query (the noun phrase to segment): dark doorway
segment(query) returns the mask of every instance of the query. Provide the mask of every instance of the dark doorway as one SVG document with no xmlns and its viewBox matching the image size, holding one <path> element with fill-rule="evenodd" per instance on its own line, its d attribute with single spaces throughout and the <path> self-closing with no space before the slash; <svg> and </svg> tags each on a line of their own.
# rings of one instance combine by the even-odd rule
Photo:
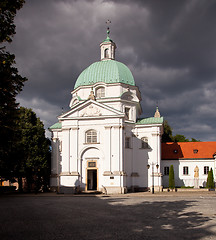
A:
<svg viewBox="0 0 216 240">
<path fill-rule="evenodd" d="M 87 170 L 87 190 L 97 190 L 97 170 Z"/>
</svg>

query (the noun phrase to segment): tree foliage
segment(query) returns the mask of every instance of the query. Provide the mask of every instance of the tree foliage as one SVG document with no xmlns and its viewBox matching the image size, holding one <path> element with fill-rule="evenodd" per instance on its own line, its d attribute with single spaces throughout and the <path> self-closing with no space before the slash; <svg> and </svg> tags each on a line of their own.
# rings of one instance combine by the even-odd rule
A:
<svg viewBox="0 0 216 240">
<path fill-rule="evenodd" d="M 43 123 L 40 120 L 32 110 L 26 108 L 20 107 L 19 112 L 19 118 L 17 122 L 19 131 L 17 133 L 19 136 L 19 140 L 17 146 L 17 161 L 14 170 L 16 176 L 20 178 L 25 177 L 30 188 L 31 183 L 35 183 L 39 186 L 43 185 L 47 186 L 48 182 L 47 176 L 49 176 L 50 164 L 50 142 L 45 136 L 45 132 Z"/>
<path fill-rule="evenodd" d="M 162 136 L 162 142 L 173 142 L 172 129 L 168 123 L 168 122 L 166 119 L 164 122 L 164 132 Z"/>
<path fill-rule="evenodd" d="M 8 171 L 9 171 L 8 167 L 10 167 L 11 156 L 13 148 L 14 142 L 16 141 L 15 136 L 16 129 L 17 127 L 16 122 L 18 115 L 17 111 L 18 103 L 16 102 L 16 98 L 17 94 L 21 91 L 25 81 L 27 79 L 22 77 L 18 74 L 18 70 L 13 66 L 14 62 L 15 56 L 1 50 L 0 53 L 0 80 L 1 78 L 0 85 L 0 137 L 1 135 L 0 142 L 0 175 L 8 175 Z"/>
<path fill-rule="evenodd" d="M 11 42 L 12 40 L 12 36 L 16 33 L 15 30 L 16 27 L 14 23 L 14 19 L 16 15 L 17 11 L 17 10 L 21 9 L 25 1 L 23 0 L 1 0 L 0 3 L 0 24 L 1 28 L 0 33 L 0 43 L 5 42 Z"/>
<path fill-rule="evenodd" d="M 1 47 L 0 50 L 0 137 L 0 177 L 10 178 L 12 174 L 11 172 L 14 164 L 14 147 L 16 144 L 16 136 L 17 126 L 16 124 L 18 115 L 17 110 L 18 104 L 16 101 L 16 97 L 18 93 L 22 90 L 24 83 L 27 79 L 19 75 L 17 68 L 15 66 L 15 56 L 6 51 L 5 47 Z M 1 0 L 0 3 L 0 45 L 4 42 L 11 42 L 13 34 L 15 34 L 15 30 L 14 19 L 16 12 L 23 6 L 24 0 Z"/>
<path fill-rule="evenodd" d="M 16 101 L 16 97 L 22 90 L 24 83 L 27 79 L 19 75 L 17 68 L 15 66 L 15 56 L 6 51 L 5 47 L 1 47 L 0 50 L 0 128 L 0 175 L 1 178 L 11 179 L 17 177 L 21 180 L 24 176 L 29 184 L 36 182 L 39 187 L 41 180 L 47 183 L 47 176 L 49 176 L 50 162 L 49 164 L 50 154 L 50 145 L 49 140 L 45 138 L 45 133 L 43 124 L 33 111 L 22 107 L 18 108 L 19 105 Z M 25 1 L 23 0 L 1 0 L 0 5 L 0 43 L 8 42 L 12 42 L 12 38 L 15 33 L 15 28 L 14 19 L 18 10 L 21 9 Z"/>
<path fill-rule="evenodd" d="M 184 135 L 179 134 L 175 134 L 177 135 L 173 136 L 173 141 L 176 142 L 189 142 L 189 138 L 188 140 Z"/>
<path fill-rule="evenodd" d="M 212 189 L 216 186 L 214 186 L 214 180 L 212 167 L 211 169 L 208 173 L 207 182 L 206 187 L 210 189 Z"/>
<path fill-rule="evenodd" d="M 199 140 L 194 139 L 196 138 L 191 138 L 191 140 L 187 139 L 184 135 L 178 134 L 177 133 L 174 137 L 173 134 L 172 129 L 167 120 L 165 120 L 164 123 L 164 132 L 162 136 L 162 142 L 198 142 Z"/>
<path fill-rule="evenodd" d="M 170 189 L 174 189 L 175 188 L 175 184 L 174 171 L 173 165 L 171 165 L 169 171 L 169 187 Z"/>
</svg>

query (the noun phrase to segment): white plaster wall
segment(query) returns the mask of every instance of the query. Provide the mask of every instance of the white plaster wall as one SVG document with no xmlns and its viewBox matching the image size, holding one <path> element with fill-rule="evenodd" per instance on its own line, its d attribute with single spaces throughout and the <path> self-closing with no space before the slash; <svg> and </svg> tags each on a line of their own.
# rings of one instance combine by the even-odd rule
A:
<svg viewBox="0 0 216 240">
<path fill-rule="evenodd" d="M 119 177 L 114 177 L 114 180 L 110 181 L 109 177 L 103 175 L 104 171 L 119 171 L 119 162 L 121 159 L 119 151 L 120 151 L 118 143 L 120 142 L 119 138 L 119 127 L 121 123 L 120 119 L 116 118 L 111 119 L 88 119 L 76 121 L 77 120 L 67 120 L 67 126 L 71 125 L 71 129 L 63 130 L 62 162 L 63 166 L 62 171 L 71 173 L 77 171 L 80 175 L 81 186 L 86 186 L 86 166 L 87 160 L 85 159 L 93 158 L 97 159 L 98 167 L 98 175 L 99 183 L 98 181 L 99 188 L 108 183 L 117 187 L 119 183 Z M 98 143 L 94 144 L 85 144 L 85 132 L 90 129 L 95 129 L 98 134 Z M 68 177 L 60 178 L 65 184 L 72 179 Z M 92 149 L 98 149 L 94 150 L 92 153 Z M 71 182 L 67 183 L 71 185 Z M 108 179 L 108 182 L 105 180 Z"/>
<path fill-rule="evenodd" d="M 102 83 L 97 83 L 92 86 L 92 85 L 83 86 L 79 88 L 72 91 L 72 98 L 76 96 L 78 96 L 82 99 L 84 100 L 88 99 L 90 92 L 92 89 L 92 87 L 95 95 L 95 90 L 99 87 L 105 87 L 105 98 L 114 98 L 112 97 L 119 98 L 124 92 L 128 92 L 128 89 L 130 89 L 130 93 L 134 94 L 135 96 L 138 95 L 139 91 L 137 87 L 136 86 L 132 86 L 120 83 L 108 84 L 103 83 L 101 82 Z"/>
<path fill-rule="evenodd" d="M 60 185 L 63 186 L 74 187 L 75 185 L 75 183 L 77 179 L 77 177 L 73 176 L 61 176 L 60 179 Z"/>
<path fill-rule="evenodd" d="M 125 130 L 125 137 L 131 137 L 131 149 L 125 149 L 125 160 L 126 164 L 125 167 L 127 175 L 127 186 L 129 187 L 133 186 L 142 187 L 152 187 L 152 163 L 154 163 L 154 186 L 161 186 L 161 177 L 158 177 L 158 173 L 160 173 L 160 168 L 158 170 L 155 165 L 158 163 L 160 167 L 160 164 L 161 159 L 160 154 L 160 137 L 161 131 L 160 127 L 146 126 L 138 127 L 133 129 L 129 128 Z M 141 149 L 141 137 L 147 137 L 148 139 L 149 149 Z M 147 166 L 148 162 L 151 165 L 150 169 L 148 170 Z M 131 176 L 131 174 L 134 175 L 136 176 Z M 132 133 L 133 130 L 133 135 Z"/>
<path fill-rule="evenodd" d="M 155 159 L 157 159 L 160 166 L 160 156 L 157 149 L 160 132 L 160 127 L 150 126 L 146 126 L 134 128 L 134 125 L 125 125 L 124 129 L 121 127 L 123 123 L 122 119 L 114 118 L 109 119 L 105 118 L 102 119 L 66 120 L 67 124 L 63 124 L 63 126 L 67 125 L 68 128 L 62 131 L 61 138 L 63 142 L 62 147 L 62 171 L 60 172 L 71 174 L 77 173 L 80 176 L 61 176 L 61 185 L 67 186 L 72 186 L 76 183 L 80 183 L 81 187 L 85 188 L 86 184 L 86 175 L 87 161 L 94 158 L 97 162 L 98 174 L 98 186 L 100 190 L 103 186 L 112 187 L 121 187 L 125 186 L 129 187 L 133 186 L 144 187 L 150 187 L 152 184 L 152 178 L 151 169 L 147 170 L 147 164 L 155 162 L 156 163 Z M 95 129 L 98 133 L 98 143 L 94 144 L 85 144 L 85 132 L 90 129 Z M 148 137 L 150 149 L 141 149 L 141 137 Z M 124 142 L 126 136 L 131 137 L 131 149 L 125 149 Z M 112 175 L 113 179 L 108 176 L 104 176 L 104 172 L 107 172 L 116 173 Z M 160 184 L 159 178 L 155 176 L 154 181 L 155 186 Z M 120 177 L 116 172 L 126 172 L 127 176 Z M 138 173 L 136 177 L 131 176 L 132 173 Z"/>
<path fill-rule="evenodd" d="M 70 144 L 70 129 L 65 129 L 63 130 L 62 131 L 62 172 L 67 173 L 69 172 L 69 167 L 70 151 L 71 149 L 69 148 Z"/>
<path fill-rule="evenodd" d="M 51 145 L 52 149 L 51 160 L 51 167 L 52 165 L 51 174 L 53 175 L 58 174 L 57 168 L 58 164 L 59 147 L 59 139 L 55 138 L 56 139 L 52 139 Z"/>
<path fill-rule="evenodd" d="M 150 160 L 149 153 L 153 150 L 149 149 L 142 149 L 141 146 L 141 138 L 138 136 L 134 137 L 133 138 L 134 145 L 133 150 L 133 163 L 131 164 L 133 167 L 132 172 L 137 173 L 139 177 L 131 177 L 131 179 L 132 185 L 142 187 L 148 187 L 149 182 L 148 179 L 148 172 L 147 165 Z M 150 137 L 149 135 L 149 143 L 151 142 Z M 148 136 L 146 133 L 145 136 Z"/>
<path fill-rule="evenodd" d="M 152 177 L 152 165 L 154 165 L 153 169 L 154 175 L 154 185 L 157 186 L 161 186 L 161 177 L 157 177 L 160 172 L 160 165 L 161 159 L 160 152 L 161 152 L 160 148 L 161 148 L 160 144 L 161 126 L 149 126 L 147 125 L 142 127 L 137 127 L 134 131 L 134 132 L 137 137 L 136 141 L 137 157 L 136 164 L 134 164 L 134 171 L 139 173 L 140 178 L 137 178 L 135 181 L 139 183 L 139 185 L 146 187 L 151 187 L 153 178 Z M 148 139 L 149 149 L 142 149 L 141 146 L 141 138 L 144 138 L 142 137 L 147 137 Z M 155 168 L 157 163 L 159 165 L 159 169 Z M 147 167 L 148 163 L 150 166 L 149 170 Z"/>
<path fill-rule="evenodd" d="M 117 171 L 124 171 L 122 163 L 123 160 L 121 152 L 122 146 L 122 141 L 121 136 L 123 129 L 119 126 L 112 128 L 112 172 Z"/>
<path fill-rule="evenodd" d="M 61 154 L 62 149 L 61 145 L 62 139 L 62 134 L 60 130 L 54 130 L 52 134 L 52 140 L 51 145 L 52 149 L 51 156 L 51 171 L 50 186 L 53 187 L 57 187 L 58 185 L 58 174 L 62 171 L 61 166 L 62 168 L 62 159 Z"/>
<path fill-rule="evenodd" d="M 93 91 L 96 92 L 97 87 L 105 87 L 105 98 L 98 98 L 97 101 L 102 103 L 122 112 L 125 112 L 125 107 L 129 107 L 131 109 L 130 112 L 130 119 L 134 122 L 136 122 L 137 117 L 139 117 L 138 113 L 139 113 L 138 109 L 140 98 L 136 96 L 139 95 L 139 91 L 137 87 L 135 86 L 129 86 L 125 84 L 118 83 L 114 84 L 96 83 L 93 87 Z M 72 92 L 72 98 L 76 96 L 78 96 L 83 100 L 87 100 L 92 89 L 92 86 L 84 86 L 82 87 L 77 89 Z M 131 101 L 123 100 L 119 97 L 126 92 L 133 95 L 136 97 Z M 75 112 L 72 117 L 77 117 L 79 116 L 79 112 Z M 130 91 L 127 90 L 130 89 Z"/>
</svg>

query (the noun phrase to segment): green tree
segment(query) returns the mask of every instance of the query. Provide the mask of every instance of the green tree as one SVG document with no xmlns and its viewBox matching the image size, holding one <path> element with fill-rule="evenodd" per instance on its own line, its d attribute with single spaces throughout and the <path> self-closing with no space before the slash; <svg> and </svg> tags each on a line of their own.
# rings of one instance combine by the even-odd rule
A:
<svg viewBox="0 0 216 240">
<path fill-rule="evenodd" d="M 175 188 L 175 184 L 174 171 L 173 165 L 171 165 L 169 171 L 169 188 L 173 190 Z"/>
<path fill-rule="evenodd" d="M 16 141 L 15 134 L 17 126 L 16 124 L 16 120 L 18 116 L 17 110 L 18 104 L 16 101 L 17 94 L 21 91 L 25 81 L 27 79 L 22 77 L 18 74 L 18 70 L 13 66 L 14 62 L 15 56 L 1 50 L 0 53 L 0 102 L 0 157 L 0 175 L 5 177 L 10 175 L 12 162 L 11 155 L 13 150 L 14 142 Z"/>
<path fill-rule="evenodd" d="M 174 142 L 189 142 L 189 138 L 188 140 L 184 135 L 178 134 L 176 134 L 173 138 Z"/>
<path fill-rule="evenodd" d="M 11 42 L 12 40 L 12 36 L 16 33 L 15 30 L 16 27 L 14 23 L 14 19 L 16 15 L 17 11 L 17 10 L 21 9 L 25 1 L 23 0 L 1 0 L 0 3 L 0 24 L 1 28 L 0 33 L 0 43 L 5 42 Z"/>
<path fill-rule="evenodd" d="M 43 123 L 40 120 L 32 110 L 20 106 L 19 113 L 19 117 L 18 122 L 19 130 L 16 132 L 19 136 L 19 140 L 17 146 L 17 160 L 15 168 L 15 172 L 16 176 L 20 179 L 19 184 L 20 191 L 22 190 L 21 179 L 24 176 L 27 180 L 29 190 L 33 182 L 38 190 L 42 185 L 45 187 L 47 186 L 49 181 L 50 161 L 50 141 L 45 136 L 45 132 Z"/>
<path fill-rule="evenodd" d="M 17 126 L 16 127 L 17 111 L 18 104 L 16 101 L 16 97 L 18 93 L 22 90 L 24 83 L 27 79 L 19 75 L 17 68 L 13 65 L 15 65 L 15 56 L 4 50 L 6 48 L 1 46 L 0 49 L 0 178 L 3 177 L 8 179 L 12 177 L 13 173 L 13 168 L 15 159 L 13 157 L 14 146 L 16 141 L 15 135 Z M 23 6 L 24 0 L 0 0 L 0 44 L 3 44 L 3 42 L 12 42 L 12 37 L 15 33 L 14 16 L 15 18 L 16 12 Z"/>
<path fill-rule="evenodd" d="M 168 123 L 168 122 L 166 119 L 164 122 L 164 131 L 162 137 L 162 142 L 173 142 L 172 129 Z"/>
<path fill-rule="evenodd" d="M 214 180 L 212 167 L 211 169 L 208 173 L 207 182 L 206 187 L 210 189 L 212 189 L 216 186 L 214 186 Z"/>
<path fill-rule="evenodd" d="M 175 134 L 177 135 L 173 136 L 172 129 L 167 120 L 165 120 L 164 123 L 163 128 L 164 126 L 164 131 L 162 137 L 162 142 L 166 143 L 167 142 L 198 142 L 201 140 L 196 140 L 195 138 L 191 138 L 191 140 L 187 139 L 184 135 L 180 134 Z"/>
<path fill-rule="evenodd" d="M 191 138 L 191 142 L 199 142 L 201 141 L 194 138 Z"/>
</svg>

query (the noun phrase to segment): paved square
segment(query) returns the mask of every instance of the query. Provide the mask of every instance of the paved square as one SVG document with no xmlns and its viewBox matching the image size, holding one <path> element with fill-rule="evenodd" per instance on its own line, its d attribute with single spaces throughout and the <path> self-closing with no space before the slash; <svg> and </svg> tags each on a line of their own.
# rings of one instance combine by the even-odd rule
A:
<svg viewBox="0 0 216 240">
<path fill-rule="evenodd" d="M 77 239 L 155 239 L 159 240 L 168 239 L 190 239 L 195 240 L 206 239 L 216 239 L 216 192 L 203 192 L 201 193 L 163 193 L 152 195 L 149 193 L 142 193 L 113 196 L 97 195 L 68 195 L 46 194 L 30 195 L 4 196 L 0 196 L 0 240 L 27 240 L 38 239 L 55 240 L 62 239 L 66 240 Z"/>
</svg>

